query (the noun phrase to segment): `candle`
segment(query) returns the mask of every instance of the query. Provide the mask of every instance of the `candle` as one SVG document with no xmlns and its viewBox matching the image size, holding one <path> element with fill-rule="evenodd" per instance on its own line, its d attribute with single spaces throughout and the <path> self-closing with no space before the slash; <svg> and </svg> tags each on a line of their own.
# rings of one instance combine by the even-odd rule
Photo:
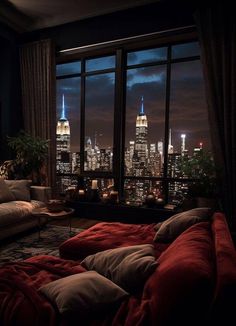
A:
<svg viewBox="0 0 236 326">
<path fill-rule="evenodd" d="M 97 180 L 92 180 L 92 189 L 97 189 Z"/>
<path fill-rule="evenodd" d="M 79 189 L 78 192 L 78 199 L 80 200 L 84 200 L 85 198 L 85 191 L 83 189 Z"/>
<path fill-rule="evenodd" d="M 111 191 L 110 194 L 110 199 L 112 203 L 117 203 L 118 201 L 118 191 Z"/>
<path fill-rule="evenodd" d="M 105 203 L 107 203 L 109 199 L 108 195 L 109 194 L 106 193 L 102 194 L 102 201 Z"/>
</svg>

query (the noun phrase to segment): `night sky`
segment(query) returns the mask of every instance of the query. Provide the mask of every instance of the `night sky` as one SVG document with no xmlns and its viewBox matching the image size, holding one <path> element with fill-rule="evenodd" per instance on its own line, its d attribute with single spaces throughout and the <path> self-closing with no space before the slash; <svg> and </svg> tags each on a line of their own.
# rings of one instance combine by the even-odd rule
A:
<svg viewBox="0 0 236 326">
<path fill-rule="evenodd" d="M 198 147 L 200 142 L 204 142 L 202 147 L 210 149 L 209 131 L 202 73 L 200 60 L 172 64 L 171 73 L 170 123 L 170 127 L 172 131 L 172 143 L 175 151 L 180 151 L 181 134 L 186 134 L 186 148 L 191 152 L 194 147 Z M 127 74 L 126 122 L 126 146 L 130 140 L 135 140 L 135 127 L 136 117 L 140 109 L 141 97 L 144 96 L 144 109 L 148 119 L 148 137 L 150 143 L 156 143 L 164 138 L 165 99 L 166 85 L 166 65 L 133 69 L 128 69 Z M 96 135 L 98 145 L 102 148 L 112 147 L 113 137 L 114 91 L 114 73 L 86 77 L 86 115 L 85 136 L 91 138 L 93 144 Z M 62 93 L 65 97 L 65 114 L 70 123 L 71 131 L 71 152 L 79 151 L 80 94 L 80 76 L 68 79 L 57 80 L 57 120 L 60 116 L 62 105 Z M 166 55 L 166 48 L 131 53 L 128 57 L 128 64 L 148 62 L 153 59 L 163 59 Z M 173 54 L 176 58 L 195 54 L 199 51 L 195 42 L 186 46 L 180 45 L 173 47 Z M 91 60 L 87 66 L 87 70 L 100 69 L 114 66 L 114 56 L 99 61 Z M 80 69 L 79 65 L 71 64 L 70 68 L 74 71 Z M 62 64 L 60 72 L 64 69 Z"/>
</svg>

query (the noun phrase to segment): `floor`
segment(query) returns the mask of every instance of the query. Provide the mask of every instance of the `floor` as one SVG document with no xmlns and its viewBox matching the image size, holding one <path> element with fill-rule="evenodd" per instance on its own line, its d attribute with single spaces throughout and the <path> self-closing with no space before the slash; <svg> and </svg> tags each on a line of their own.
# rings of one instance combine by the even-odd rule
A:
<svg viewBox="0 0 236 326">
<path fill-rule="evenodd" d="M 71 220 L 71 227 L 77 228 L 86 229 L 102 221 L 97 220 L 82 218 L 76 217 L 72 217 Z M 65 219 L 60 220 L 56 219 L 52 220 L 48 223 L 50 224 L 62 226 L 68 226 L 69 222 L 69 219 L 67 218 Z"/>
</svg>

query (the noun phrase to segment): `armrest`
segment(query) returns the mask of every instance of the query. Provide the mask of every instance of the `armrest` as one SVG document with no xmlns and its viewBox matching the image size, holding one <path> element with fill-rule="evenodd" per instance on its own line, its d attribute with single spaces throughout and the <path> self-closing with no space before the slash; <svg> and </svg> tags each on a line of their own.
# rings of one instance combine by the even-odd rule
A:
<svg viewBox="0 0 236 326">
<path fill-rule="evenodd" d="M 51 199 L 51 187 L 43 186 L 30 186 L 31 198 L 31 199 L 41 201 L 46 203 L 47 202 Z"/>
</svg>

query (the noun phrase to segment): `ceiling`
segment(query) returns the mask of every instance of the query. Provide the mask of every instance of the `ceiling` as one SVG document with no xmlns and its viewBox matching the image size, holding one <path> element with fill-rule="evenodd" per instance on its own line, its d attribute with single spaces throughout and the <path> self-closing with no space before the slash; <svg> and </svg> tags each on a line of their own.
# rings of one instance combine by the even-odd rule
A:
<svg viewBox="0 0 236 326">
<path fill-rule="evenodd" d="M 11 0 L 2 0 L 0 4 L 0 20 L 16 30 L 20 32 L 25 32 L 63 24 L 108 13 L 112 13 L 120 10 L 137 7 L 142 5 L 162 1 L 160 0 L 86 0 Z"/>
</svg>

